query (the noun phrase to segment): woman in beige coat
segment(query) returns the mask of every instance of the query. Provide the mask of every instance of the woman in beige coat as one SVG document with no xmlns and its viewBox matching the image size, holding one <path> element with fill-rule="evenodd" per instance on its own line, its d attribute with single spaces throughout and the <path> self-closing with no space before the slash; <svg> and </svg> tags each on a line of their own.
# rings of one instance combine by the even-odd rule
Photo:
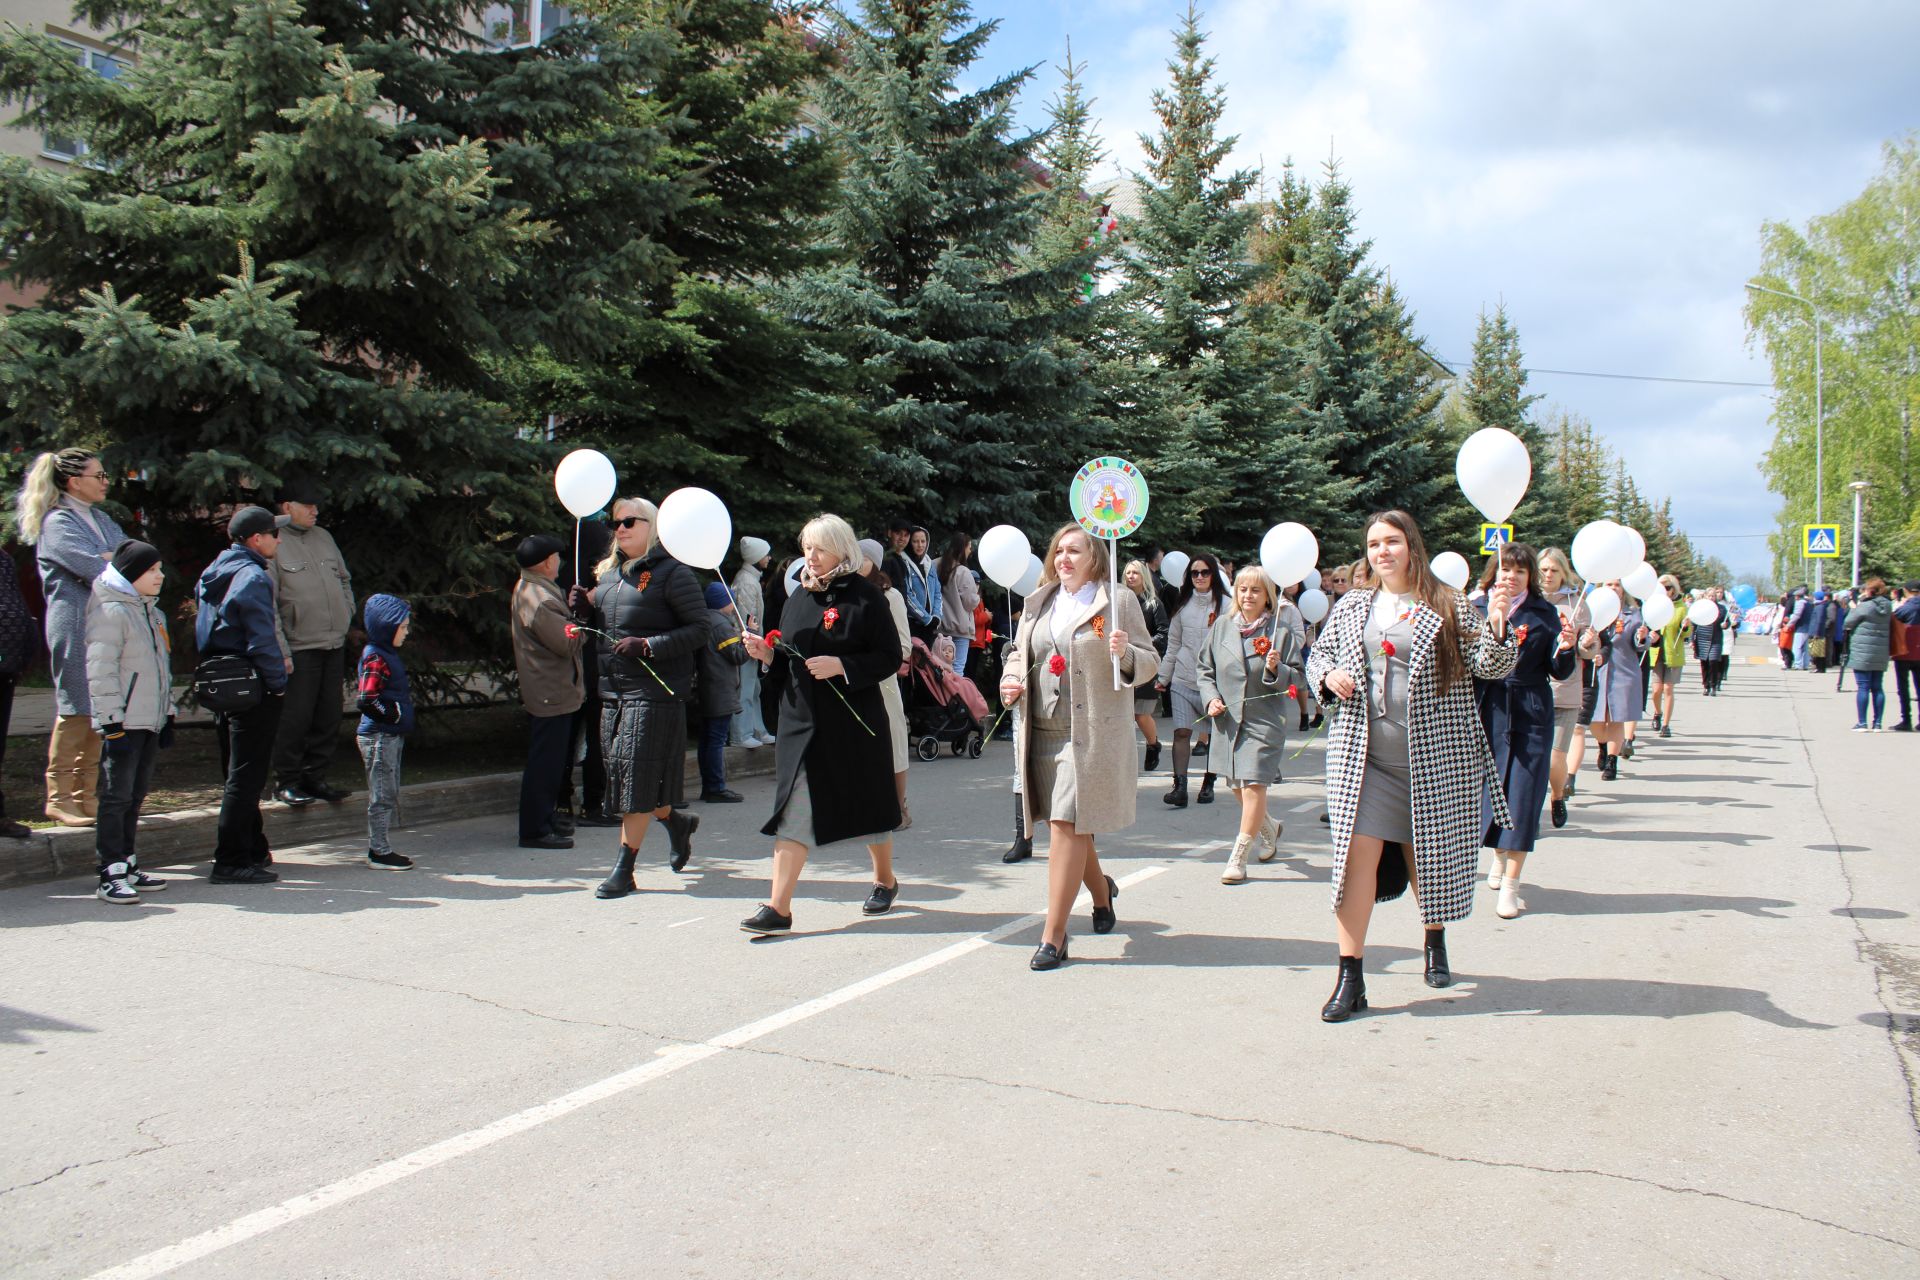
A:
<svg viewBox="0 0 1920 1280">
<path fill-rule="evenodd" d="M 1008 651 L 999 692 L 1008 707 L 1033 692 L 1015 739 L 1027 830 L 1046 824 L 1050 836 L 1048 909 L 1042 942 L 1029 964 L 1035 970 L 1055 969 L 1068 957 L 1067 918 L 1083 882 L 1093 896 L 1096 931 L 1112 928 L 1114 882 L 1102 873 L 1092 847 L 1094 835 L 1125 829 L 1134 821 L 1137 768 L 1134 742 L 1133 689 L 1153 679 L 1159 663 L 1137 599 L 1128 590 L 1109 596 L 1106 549 L 1077 525 L 1066 525 L 1052 536 L 1038 589 L 1028 599 L 1015 641 Z M 1112 675 L 1115 657 L 1119 663 L 1119 689 Z"/>
</svg>

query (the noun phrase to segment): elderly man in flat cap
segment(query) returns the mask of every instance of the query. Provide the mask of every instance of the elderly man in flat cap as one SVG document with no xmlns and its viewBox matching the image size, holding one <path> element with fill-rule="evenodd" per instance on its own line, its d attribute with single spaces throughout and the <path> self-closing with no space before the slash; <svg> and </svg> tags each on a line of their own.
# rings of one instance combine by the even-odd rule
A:
<svg viewBox="0 0 1920 1280">
<path fill-rule="evenodd" d="M 530 742 L 521 782 L 519 813 L 519 847 L 537 849 L 572 849 L 571 832 L 556 829 L 556 808 L 568 771 L 568 754 L 574 717 L 586 698 L 581 659 L 582 635 L 574 628 L 558 580 L 565 543 L 546 535 L 531 535 L 520 543 L 515 556 L 522 571 L 512 595 L 512 641 L 522 701 L 531 718 Z"/>
<path fill-rule="evenodd" d="M 295 806 L 343 800 L 348 793 L 325 780 L 338 743 L 342 715 L 347 635 L 355 613 L 355 601 L 347 563 L 331 534 L 319 525 L 320 495 L 311 477 L 293 476 L 278 490 L 279 508 L 286 521 L 272 566 L 280 627 L 292 665 L 274 752 L 275 800 Z"/>
</svg>

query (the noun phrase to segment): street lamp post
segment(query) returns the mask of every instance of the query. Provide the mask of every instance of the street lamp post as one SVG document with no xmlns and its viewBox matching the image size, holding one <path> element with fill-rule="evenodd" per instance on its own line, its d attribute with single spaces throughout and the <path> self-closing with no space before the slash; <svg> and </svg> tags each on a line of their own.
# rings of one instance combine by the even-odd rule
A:
<svg viewBox="0 0 1920 1280">
<path fill-rule="evenodd" d="M 1815 524 L 1821 523 L 1823 518 L 1823 387 L 1821 320 L 1818 307 L 1808 299 L 1793 293 L 1748 282 L 1745 287 L 1749 290 L 1770 294 L 1799 302 L 1808 307 L 1813 319 L 1815 356 L 1816 398 L 1815 426 L 1816 430 L 1816 461 Z M 1816 558 L 1814 566 L 1815 589 L 1823 586 L 1824 561 Z"/>
<path fill-rule="evenodd" d="M 1862 480 L 1849 484 L 1853 494 L 1853 518 L 1851 587 L 1857 591 L 1860 584 L 1860 535 L 1863 493 L 1870 487 L 1870 482 Z"/>
</svg>

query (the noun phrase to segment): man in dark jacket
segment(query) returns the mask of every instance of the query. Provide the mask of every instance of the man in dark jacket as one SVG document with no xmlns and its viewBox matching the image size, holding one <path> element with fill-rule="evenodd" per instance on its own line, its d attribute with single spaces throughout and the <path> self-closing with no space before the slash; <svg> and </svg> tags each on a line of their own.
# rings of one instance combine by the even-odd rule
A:
<svg viewBox="0 0 1920 1280">
<path fill-rule="evenodd" d="M 277 553 L 280 530 L 290 521 L 255 505 L 237 509 L 227 525 L 231 545 L 204 570 L 197 587 L 196 638 L 201 657 L 223 654 L 243 655 L 260 675 L 266 694 L 252 707 L 216 716 L 226 774 L 218 823 L 211 882 L 225 884 L 253 884 L 277 881 L 260 811 L 260 799 L 268 777 L 289 674 L 277 630 L 277 608 L 270 562 Z"/>
<path fill-rule="evenodd" d="M 1900 707 L 1900 720 L 1894 727 L 1894 731 L 1913 732 L 1912 699 L 1920 697 L 1920 580 L 1906 582 L 1906 599 L 1897 606 L 1892 616 L 1895 625 L 1892 648 L 1896 690 Z M 1905 636 L 1906 648 L 1901 647 L 1901 625 L 1911 629 Z M 1914 691 L 1909 693 L 1910 683 Z"/>
<path fill-rule="evenodd" d="M 705 718 L 701 727 L 697 757 L 702 779 L 701 801 L 711 803 L 738 803 L 744 798 L 727 786 L 725 771 L 725 751 L 734 715 L 740 710 L 741 668 L 747 659 L 733 602 L 724 586 L 717 582 L 706 585 L 705 598 L 712 635 L 709 643 L 699 654 L 698 683 L 700 711 Z"/>
</svg>

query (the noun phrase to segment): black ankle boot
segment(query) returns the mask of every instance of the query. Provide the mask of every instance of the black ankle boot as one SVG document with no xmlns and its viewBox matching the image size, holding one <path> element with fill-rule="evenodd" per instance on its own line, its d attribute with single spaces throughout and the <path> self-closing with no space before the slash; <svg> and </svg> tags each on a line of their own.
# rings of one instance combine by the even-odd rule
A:
<svg viewBox="0 0 1920 1280">
<path fill-rule="evenodd" d="M 1157 771 L 1163 749 L 1158 741 L 1147 745 L 1146 750 L 1143 771 L 1149 773 Z"/>
<path fill-rule="evenodd" d="M 1032 857 L 1032 841 L 1025 827 L 1023 797 L 1017 793 L 1013 796 L 1015 837 L 1011 848 L 1001 855 L 1003 863 L 1012 864 Z"/>
<path fill-rule="evenodd" d="M 1618 756 L 1610 753 L 1604 756 L 1600 772 L 1601 779 L 1609 782 L 1617 780 Z"/>
<path fill-rule="evenodd" d="M 633 872 L 638 852 L 622 842 L 620 846 L 620 853 L 613 871 L 595 890 L 596 897 L 603 899 L 619 898 L 636 891 Z"/>
<path fill-rule="evenodd" d="M 1202 784 L 1195 798 L 1195 802 L 1199 804 L 1210 804 L 1214 802 L 1214 791 L 1216 775 L 1210 772 L 1204 775 Z"/>
<path fill-rule="evenodd" d="M 1176 778 L 1173 788 L 1163 796 L 1163 803 L 1179 808 L 1187 808 L 1189 801 L 1188 792 L 1185 777 Z"/>
<path fill-rule="evenodd" d="M 1425 930 L 1425 980 L 1428 987 L 1445 988 L 1451 984 L 1451 974 L 1446 947 L 1444 930 Z"/>
<path fill-rule="evenodd" d="M 1367 1010 L 1362 957 L 1340 956 L 1337 981 L 1332 995 L 1321 1011 L 1321 1019 L 1326 1022 L 1337 1022 L 1347 1020 L 1353 1012 Z"/>
<path fill-rule="evenodd" d="M 670 841 L 670 868 L 675 872 L 683 871 L 692 853 L 691 839 L 701 821 L 698 815 L 675 811 L 671 812 L 665 821 Z"/>
</svg>

